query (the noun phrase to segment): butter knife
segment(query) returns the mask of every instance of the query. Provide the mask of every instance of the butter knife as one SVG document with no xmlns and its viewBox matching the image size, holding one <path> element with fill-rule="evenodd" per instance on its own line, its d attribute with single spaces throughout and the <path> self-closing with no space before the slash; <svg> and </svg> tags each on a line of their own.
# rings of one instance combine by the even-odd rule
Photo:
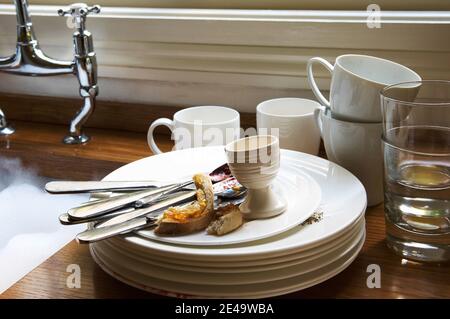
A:
<svg viewBox="0 0 450 319">
<path fill-rule="evenodd" d="M 118 191 L 124 191 L 122 192 L 141 190 L 152 188 L 160 187 L 169 183 L 163 183 L 155 181 L 50 181 L 45 186 L 45 190 L 52 194 L 86 193 L 95 192 Z"/>
<path fill-rule="evenodd" d="M 196 191 L 186 191 L 181 194 L 177 193 L 171 197 L 160 201 L 150 206 L 136 209 L 132 212 L 124 214 L 115 217 L 113 218 L 121 218 L 120 221 L 117 219 L 115 221 L 108 224 L 103 224 L 103 227 L 98 227 L 92 228 L 80 233 L 76 237 L 77 241 L 81 243 L 89 243 L 105 239 L 137 229 L 151 226 L 155 224 L 158 216 L 153 216 L 150 214 L 174 205 L 195 199 Z"/>
<path fill-rule="evenodd" d="M 76 220 L 90 218 L 104 214 L 118 209 L 124 207 L 144 198 L 149 198 L 150 195 L 152 200 L 155 200 L 161 198 L 166 194 L 166 192 L 175 190 L 179 188 L 179 185 L 170 185 L 158 188 L 119 195 L 106 200 L 104 199 L 97 201 L 85 203 L 77 207 L 72 208 L 67 211 L 67 213 L 71 219 Z M 147 199 L 146 204 L 151 203 Z"/>
</svg>

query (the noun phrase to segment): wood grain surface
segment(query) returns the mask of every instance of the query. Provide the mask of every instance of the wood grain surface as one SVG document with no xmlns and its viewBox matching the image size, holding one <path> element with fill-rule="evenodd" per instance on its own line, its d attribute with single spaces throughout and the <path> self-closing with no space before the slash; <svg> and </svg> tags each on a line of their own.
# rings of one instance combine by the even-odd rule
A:
<svg viewBox="0 0 450 319">
<path fill-rule="evenodd" d="M 405 261 L 393 254 L 385 245 L 385 231 L 383 206 L 379 205 L 366 211 L 367 236 L 363 249 L 355 261 L 345 270 L 334 278 L 308 289 L 279 297 L 280 298 L 450 298 L 450 267 L 446 265 L 432 265 Z M 42 175 L 68 179 L 98 179 L 119 166 L 151 154 L 146 144 L 145 134 L 100 130 L 89 130 L 94 137 L 93 142 L 83 146 L 67 146 L 60 143 L 65 127 L 53 125 L 17 122 L 18 133 L 10 139 L 0 138 L 0 156 L 19 157 L 28 165 L 34 166 Z M 98 267 L 90 256 L 87 246 L 72 242 L 66 246 L 23 278 L 0 296 L 0 298 L 161 298 L 125 285 L 109 276 Z M 69 264 L 78 264 L 81 268 L 81 288 L 68 289 L 66 285 L 67 274 L 66 269 Z M 368 288 L 366 282 L 368 276 L 367 267 L 372 264 L 381 266 L 381 288 Z M 163 149 L 170 150 L 172 144 L 166 135 L 159 138 Z"/>
</svg>

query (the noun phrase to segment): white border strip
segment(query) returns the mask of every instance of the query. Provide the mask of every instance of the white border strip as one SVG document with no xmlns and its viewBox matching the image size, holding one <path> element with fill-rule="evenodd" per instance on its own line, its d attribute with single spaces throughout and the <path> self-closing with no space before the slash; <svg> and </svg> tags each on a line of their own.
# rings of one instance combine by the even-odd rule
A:
<svg viewBox="0 0 450 319">
<path fill-rule="evenodd" d="M 303 22 L 334 23 L 338 22 L 347 23 L 366 23 L 370 13 L 365 11 L 325 10 L 247 10 L 225 9 L 184 9 L 162 8 L 142 8 L 120 7 L 103 7 L 101 15 L 95 16 L 99 18 L 118 18 L 151 19 L 190 20 L 242 21 L 290 22 Z M 381 23 L 434 24 L 450 24 L 450 11 L 380 11 Z M 56 12 L 62 6 L 36 5 L 30 5 L 30 11 L 33 15 L 44 16 L 56 16 Z M 6 15 L 15 14 L 15 10 L 14 5 L 0 4 L 0 15 Z"/>
</svg>

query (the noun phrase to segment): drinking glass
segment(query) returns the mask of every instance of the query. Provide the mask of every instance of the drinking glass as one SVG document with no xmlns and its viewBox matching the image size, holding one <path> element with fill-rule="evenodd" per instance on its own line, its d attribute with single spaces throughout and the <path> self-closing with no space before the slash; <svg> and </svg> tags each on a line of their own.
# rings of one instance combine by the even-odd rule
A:
<svg viewBox="0 0 450 319">
<path fill-rule="evenodd" d="M 404 258 L 427 262 L 445 262 L 450 260 L 450 81 L 419 81 L 395 84 L 381 90 L 381 101 L 383 120 L 383 131 L 382 142 L 384 161 L 384 201 L 387 242 L 389 247 Z M 413 90 L 402 90 L 405 88 L 413 88 Z"/>
</svg>

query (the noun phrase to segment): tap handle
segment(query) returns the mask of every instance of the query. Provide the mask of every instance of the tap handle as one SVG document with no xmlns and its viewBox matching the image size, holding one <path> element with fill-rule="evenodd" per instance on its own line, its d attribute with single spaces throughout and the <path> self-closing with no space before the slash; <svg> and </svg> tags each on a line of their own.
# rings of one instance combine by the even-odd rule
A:
<svg viewBox="0 0 450 319">
<path fill-rule="evenodd" d="M 58 15 L 63 16 L 70 15 L 74 17 L 82 16 L 84 17 L 91 13 L 97 14 L 100 13 L 101 9 L 100 5 L 95 5 L 91 7 L 84 3 L 75 3 L 71 5 L 70 6 L 67 10 L 61 9 L 58 10 Z"/>
<path fill-rule="evenodd" d="M 57 11 L 59 16 L 71 16 L 73 21 L 80 33 L 83 33 L 85 28 L 85 23 L 87 16 L 92 13 L 96 14 L 100 13 L 101 9 L 100 5 L 95 5 L 91 7 L 84 3 L 75 3 L 71 5 L 67 10 L 61 9 Z"/>
<path fill-rule="evenodd" d="M 88 13 L 92 13 L 97 14 L 101 12 L 101 8 L 100 5 L 95 5 L 93 6 L 88 8 Z"/>
</svg>

